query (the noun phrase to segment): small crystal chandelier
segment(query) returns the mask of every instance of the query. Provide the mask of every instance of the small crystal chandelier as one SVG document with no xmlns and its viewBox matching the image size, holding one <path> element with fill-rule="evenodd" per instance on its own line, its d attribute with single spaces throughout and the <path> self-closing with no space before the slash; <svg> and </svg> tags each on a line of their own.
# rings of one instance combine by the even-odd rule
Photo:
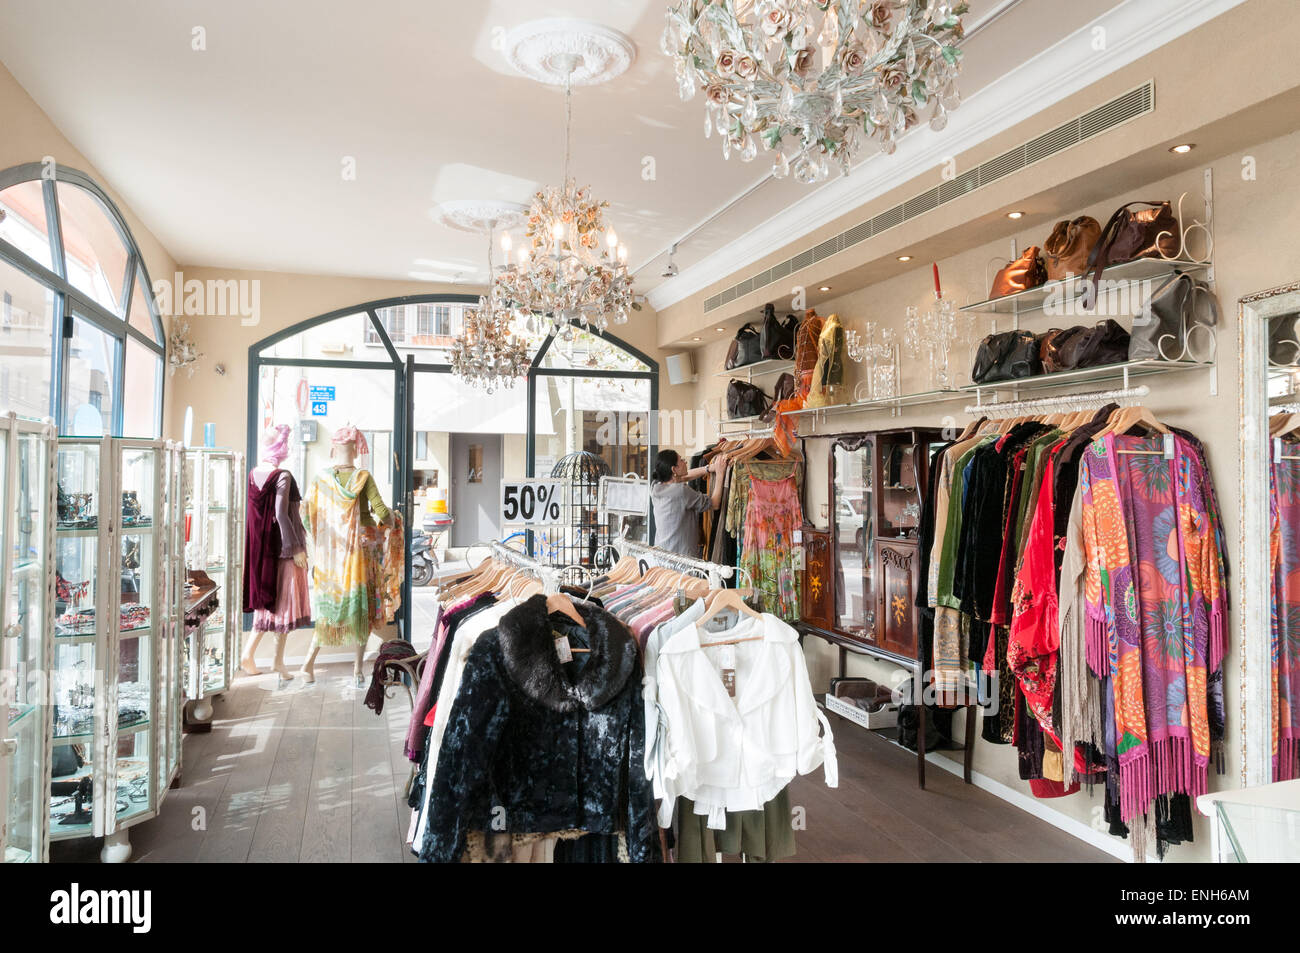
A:
<svg viewBox="0 0 1300 953">
<path fill-rule="evenodd" d="M 502 245 L 508 261 L 493 283 L 492 294 L 502 307 L 512 310 L 532 334 L 544 330 L 553 334 L 576 322 L 603 331 L 611 324 L 626 324 L 629 310 L 641 310 L 634 298 L 631 279 L 626 268 L 627 252 L 612 228 L 605 227 L 603 212 L 609 203 L 593 199 L 588 188 L 579 188 L 569 175 L 572 75 L 580 60 L 576 54 L 564 54 L 558 61 L 567 72 L 565 84 L 565 142 L 563 186 L 537 191 L 530 207 L 526 232 L 515 262 L 510 262 L 511 244 L 509 232 L 503 232 Z"/>
<path fill-rule="evenodd" d="M 827 179 L 832 159 L 846 175 L 861 134 L 878 142 L 882 153 L 893 154 L 897 137 L 919 121 L 921 112 L 929 106 L 929 125 L 938 132 L 947 126 L 947 114 L 961 103 L 956 84 L 961 53 L 953 43 L 964 35 L 960 18 L 968 4 L 946 0 L 682 0 L 669 10 L 660 49 L 674 58 L 679 94 L 685 102 L 702 89 L 706 99 L 705 137 L 718 132 L 725 159 L 736 152 L 745 163 L 756 158 L 759 146 L 776 152 L 771 173 L 781 179 L 793 171 L 798 182 L 815 183 Z"/>
<path fill-rule="evenodd" d="M 483 386 L 489 395 L 502 387 L 513 388 L 515 381 L 528 373 L 531 361 L 528 350 L 522 339 L 512 333 L 512 321 L 509 312 L 500 306 L 493 281 L 492 232 L 489 226 L 488 257 L 489 292 L 479 299 L 478 308 L 465 314 L 462 334 L 453 341 L 451 352 L 452 372 L 475 387 Z"/>
</svg>

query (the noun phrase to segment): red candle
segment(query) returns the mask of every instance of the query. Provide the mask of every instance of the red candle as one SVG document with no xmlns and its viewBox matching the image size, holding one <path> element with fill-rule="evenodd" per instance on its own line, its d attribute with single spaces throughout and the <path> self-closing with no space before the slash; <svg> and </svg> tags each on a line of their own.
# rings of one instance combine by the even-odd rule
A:
<svg viewBox="0 0 1300 953">
<path fill-rule="evenodd" d="M 934 287 L 935 296 L 937 300 L 942 298 L 938 266 L 937 263 L 933 263 Z"/>
</svg>

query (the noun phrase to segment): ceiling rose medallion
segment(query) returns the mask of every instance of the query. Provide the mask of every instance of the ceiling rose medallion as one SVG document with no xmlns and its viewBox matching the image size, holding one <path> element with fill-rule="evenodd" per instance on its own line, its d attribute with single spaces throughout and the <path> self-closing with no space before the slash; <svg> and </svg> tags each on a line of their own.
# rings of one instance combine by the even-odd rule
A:
<svg viewBox="0 0 1300 953">
<path fill-rule="evenodd" d="M 580 187 L 569 174 L 572 86 L 602 83 L 624 72 L 636 53 L 630 41 L 617 31 L 585 21 L 552 19 L 526 24 L 511 31 L 504 42 L 507 60 L 524 74 L 540 82 L 564 87 L 565 122 L 562 184 L 537 191 L 528 210 L 526 231 L 514 261 L 510 260 L 512 241 L 508 231 L 501 236 L 507 264 L 492 282 L 492 297 L 526 324 L 529 331 L 567 332 L 574 323 L 604 331 L 611 324 L 627 323 L 630 310 L 641 310 L 634 298 L 626 263 L 627 249 L 603 219 L 608 203 L 594 198 L 587 187 Z"/>
<path fill-rule="evenodd" d="M 941 0 L 682 0 L 669 9 L 660 49 L 674 59 L 680 97 L 687 101 L 702 91 L 706 101 L 704 135 L 719 134 L 724 158 L 737 153 L 743 162 L 753 161 L 760 148 L 775 151 L 771 174 L 813 184 L 828 178 L 832 159 L 846 175 L 862 137 L 875 140 L 883 153 L 893 154 L 897 138 L 927 114 L 932 130 L 945 129 L 949 112 L 961 104 L 956 85 L 961 53 L 955 44 L 963 36 L 961 20 L 969 5 Z"/>
</svg>

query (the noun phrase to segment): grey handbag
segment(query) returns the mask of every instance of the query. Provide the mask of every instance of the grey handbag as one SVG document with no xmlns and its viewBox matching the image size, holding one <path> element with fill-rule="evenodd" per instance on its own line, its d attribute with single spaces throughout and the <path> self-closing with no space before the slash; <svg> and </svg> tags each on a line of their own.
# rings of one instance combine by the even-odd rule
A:
<svg viewBox="0 0 1300 953">
<path fill-rule="evenodd" d="M 1209 329 L 1218 324 L 1219 312 L 1217 298 L 1206 283 L 1180 272 L 1168 278 L 1150 297 L 1135 317 L 1129 343 L 1128 360 L 1177 360 L 1191 356 L 1192 347 L 1191 336 L 1198 328 Z"/>
<path fill-rule="evenodd" d="M 1268 349 L 1269 364 L 1282 367 L 1300 365 L 1300 314 L 1293 312 L 1288 314 L 1277 316 L 1269 320 Z"/>
</svg>

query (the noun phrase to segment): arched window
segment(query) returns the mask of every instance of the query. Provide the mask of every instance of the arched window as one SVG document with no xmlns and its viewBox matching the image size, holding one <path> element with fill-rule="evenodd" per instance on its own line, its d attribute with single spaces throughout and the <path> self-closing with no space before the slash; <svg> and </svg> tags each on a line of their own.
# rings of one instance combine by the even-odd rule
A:
<svg viewBox="0 0 1300 953">
<path fill-rule="evenodd" d="M 60 433 L 93 436 L 107 434 L 152 438 L 160 435 L 165 340 L 145 264 L 119 210 L 99 187 L 85 174 L 50 163 L 30 163 L 0 172 L 0 408 L 31 417 L 54 417 Z"/>
</svg>

